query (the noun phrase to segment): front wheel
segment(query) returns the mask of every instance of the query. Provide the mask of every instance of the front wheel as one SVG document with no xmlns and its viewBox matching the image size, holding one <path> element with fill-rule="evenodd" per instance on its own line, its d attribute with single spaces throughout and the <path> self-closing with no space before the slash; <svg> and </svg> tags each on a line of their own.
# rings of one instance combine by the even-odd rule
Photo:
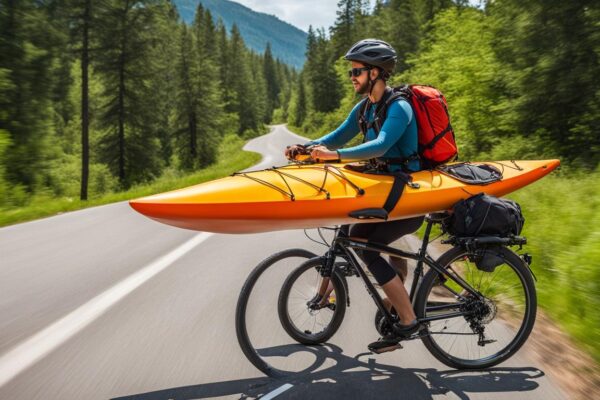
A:
<svg viewBox="0 0 600 400">
<path fill-rule="evenodd" d="M 432 269 L 424 277 L 415 302 L 415 310 L 418 318 L 425 321 L 425 328 L 421 331 L 423 343 L 433 356 L 446 365 L 458 369 L 477 369 L 486 368 L 499 364 L 515 354 L 527 339 L 534 325 L 537 305 L 535 288 L 532 275 L 526 263 L 517 254 L 505 247 L 492 249 L 500 264 L 486 271 L 478 269 L 476 263 L 478 255 L 459 247 L 454 247 L 440 257 L 436 263 L 456 278 L 449 279 Z"/>
<path fill-rule="evenodd" d="M 278 312 L 280 321 L 284 329 L 292 338 L 300 343 L 308 345 L 319 344 L 328 340 L 335 334 L 344 318 L 347 302 L 347 289 L 342 276 L 335 270 L 330 279 L 331 290 L 325 298 L 320 301 L 314 301 L 322 279 L 320 271 L 323 266 L 324 258 L 318 257 L 307 261 L 294 270 L 287 278 L 281 288 L 278 301 Z"/>
</svg>

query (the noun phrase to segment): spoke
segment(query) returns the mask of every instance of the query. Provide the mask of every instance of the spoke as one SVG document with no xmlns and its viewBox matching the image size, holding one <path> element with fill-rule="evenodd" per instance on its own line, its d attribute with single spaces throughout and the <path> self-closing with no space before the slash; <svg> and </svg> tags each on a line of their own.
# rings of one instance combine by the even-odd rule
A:
<svg viewBox="0 0 600 400">
<path fill-rule="evenodd" d="M 311 316 L 312 315 L 308 314 L 307 318 L 304 320 L 299 328 L 303 331 L 302 327 L 304 327 L 306 323 L 306 322 L 310 320 Z"/>
<path fill-rule="evenodd" d="M 296 318 L 297 318 L 302 315 L 302 314 L 305 310 L 306 309 L 302 309 L 301 308 L 299 312 L 295 314 L 293 318 L 291 318 L 292 322 L 296 320 Z M 289 316 L 289 311 L 288 314 Z"/>
<path fill-rule="evenodd" d="M 488 283 L 486 287 L 486 290 L 489 289 L 489 288 L 494 280 L 494 278 L 498 275 L 498 271 L 500 270 L 499 266 L 495 268 L 495 270 L 488 280 Z"/>
<path fill-rule="evenodd" d="M 302 297 L 300 298 L 310 299 L 311 297 L 306 295 L 306 294 L 297 289 L 293 285 L 292 289 L 296 292 Z"/>
<path fill-rule="evenodd" d="M 477 288 L 481 293 L 482 291 L 481 289 L 482 285 L 481 287 L 482 280 L 484 276 L 484 274 L 480 272 L 479 273 L 479 281 L 478 283 Z"/>
<path fill-rule="evenodd" d="M 501 266 L 497 266 L 494 271 L 488 278 L 486 289 L 488 289 L 493 281 L 495 280 L 496 276 L 497 276 Z"/>
</svg>

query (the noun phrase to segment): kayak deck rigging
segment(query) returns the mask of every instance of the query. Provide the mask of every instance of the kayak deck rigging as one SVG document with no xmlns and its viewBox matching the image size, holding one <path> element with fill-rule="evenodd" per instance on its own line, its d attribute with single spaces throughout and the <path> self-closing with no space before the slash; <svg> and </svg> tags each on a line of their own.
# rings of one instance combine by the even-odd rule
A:
<svg viewBox="0 0 600 400">
<path fill-rule="evenodd" d="M 327 201 L 331 199 L 331 195 L 329 191 L 325 189 L 328 173 L 344 181 L 353 188 L 357 192 L 357 196 L 361 196 L 366 192 L 345 175 L 341 168 L 330 164 L 319 165 L 312 166 L 309 168 L 324 172 L 323 181 L 320 187 L 306 180 L 282 171 L 282 169 L 289 168 L 289 166 L 279 167 L 273 167 L 265 169 L 245 172 L 235 172 L 230 176 L 239 176 L 247 178 L 274 190 L 288 197 L 291 201 L 295 201 L 296 197 L 288 181 L 290 179 L 297 181 L 315 189 L 319 193 L 324 193 Z M 250 174 L 267 171 L 276 173 L 282 179 L 288 190 L 283 189 L 270 182 Z"/>
</svg>

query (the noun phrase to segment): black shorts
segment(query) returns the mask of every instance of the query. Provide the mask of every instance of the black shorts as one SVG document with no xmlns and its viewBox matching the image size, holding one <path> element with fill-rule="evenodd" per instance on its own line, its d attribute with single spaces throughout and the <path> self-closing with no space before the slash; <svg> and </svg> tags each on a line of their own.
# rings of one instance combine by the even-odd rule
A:
<svg viewBox="0 0 600 400">
<path fill-rule="evenodd" d="M 368 242 L 388 245 L 393 242 L 406 235 L 416 232 L 422 224 L 424 220 L 424 216 L 387 222 L 355 224 L 349 226 L 349 236 L 368 240 Z M 396 274 L 394 269 L 379 253 L 372 251 L 358 250 L 357 254 L 365 263 L 379 284 L 382 285 L 390 281 Z"/>
</svg>

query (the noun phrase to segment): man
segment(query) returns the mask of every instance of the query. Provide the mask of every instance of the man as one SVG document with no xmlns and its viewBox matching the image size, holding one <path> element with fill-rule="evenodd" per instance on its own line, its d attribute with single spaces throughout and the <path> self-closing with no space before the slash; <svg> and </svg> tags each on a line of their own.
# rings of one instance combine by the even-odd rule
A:
<svg viewBox="0 0 600 400">
<path fill-rule="evenodd" d="M 381 127 L 379 134 L 370 126 L 365 133 L 365 141 L 360 145 L 348 148 L 340 148 L 360 132 L 358 114 L 365 99 L 356 105 L 346 120 L 334 131 L 320 138 L 304 145 L 296 145 L 286 149 L 286 156 L 292 158 L 304 147 L 312 146 L 310 152 L 312 158 L 321 161 L 333 160 L 350 161 L 373 159 L 386 163 L 391 171 L 403 170 L 412 172 L 420 170 L 420 163 L 416 156 L 418 143 L 416 121 L 410 104 L 405 99 L 399 99 L 391 103 L 387 111 L 387 116 Z M 355 91 L 362 95 L 367 95 L 369 103 L 364 116 L 366 123 L 373 122 L 378 103 L 385 100 L 386 82 L 394 70 L 396 59 L 395 50 L 386 42 L 374 39 L 367 39 L 360 41 L 352 46 L 345 56 L 346 60 L 351 61 L 351 69 L 349 73 Z M 419 327 L 409 297 L 402 280 L 391 265 L 378 253 L 371 251 L 360 251 L 359 255 L 373 275 L 387 296 L 386 303 L 392 305 L 397 312 L 401 322 L 395 326 L 400 335 L 384 337 L 369 345 L 369 350 L 379 353 L 396 349 L 401 339 L 417 331 Z M 350 227 L 350 237 L 377 243 L 388 244 L 407 234 L 415 232 L 423 222 L 423 217 L 380 223 L 355 224 Z M 401 275 L 407 276 L 405 260 L 397 260 L 397 264 L 402 267 Z"/>
</svg>

